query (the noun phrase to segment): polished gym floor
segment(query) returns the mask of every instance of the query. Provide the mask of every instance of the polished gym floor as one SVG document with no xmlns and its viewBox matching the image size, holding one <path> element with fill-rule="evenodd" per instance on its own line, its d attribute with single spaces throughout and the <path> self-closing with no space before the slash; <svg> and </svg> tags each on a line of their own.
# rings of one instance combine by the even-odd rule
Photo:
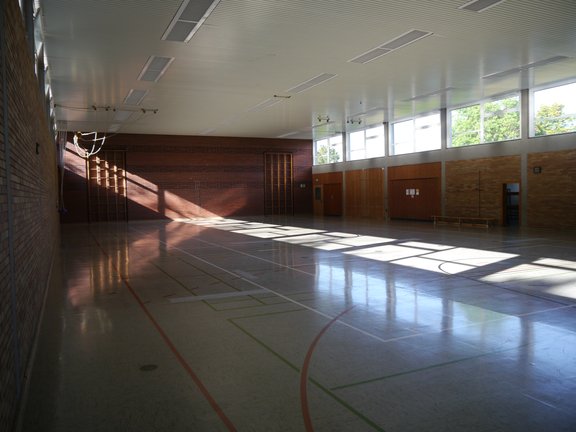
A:
<svg viewBox="0 0 576 432">
<path fill-rule="evenodd" d="M 243 220 L 215 219 L 62 226 L 61 254 L 55 262 L 29 386 L 19 429 L 23 431 L 141 432 L 152 431 L 384 431 L 388 432 L 511 431 L 576 431 L 576 232 L 442 226 L 412 222 L 351 222 L 338 219 L 264 218 Z"/>
</svg>

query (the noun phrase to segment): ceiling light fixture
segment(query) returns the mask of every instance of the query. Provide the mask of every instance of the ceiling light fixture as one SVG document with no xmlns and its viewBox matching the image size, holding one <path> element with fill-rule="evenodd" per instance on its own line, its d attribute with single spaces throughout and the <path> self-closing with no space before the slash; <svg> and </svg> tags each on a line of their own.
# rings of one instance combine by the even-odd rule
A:
<svg viewBox="0 0 576 432">
<path fill-rule="evenodd" d="M 363 64 L 368 63 L 384 55 L 424 38 L 433 34 L 433 33 L 426 31 L 413 29 L 381 45 L 347 61 L 349 62 Z"/>
<path fill-rule="evenodd" d="M 482 12 L 505 1 L 506 0 L 473 0 L 459 7 L 458 9 L 466 10 L 476 12 Z"/>
<path fill-rule="evenodd" d="M 130 90 L 124 100 L 124 104 L 129 105 L 139 105 L 147 94 L 149 90 L 147 90 L 130 89 Z"/>
<path fill-rule="evenodd" d="M 163 40 L 188 43 L 200 27 L 216 7 L 221 0 L 184 0 L 168 26 L 161 39 Z"/>
<path fill-rule="evenodd" d="M 305 91 L 311 88 L 327 81 L 337 76 L 336 74 L 327 73 L 323 73 L 314 77 L 295 86 L 287 90 L 286 89 L 286 93 L 297 94 Z"/>
<path fill-rule="evenodd" d="M 248 112 L 257 111 L 263 110 L 281 102 L 282 102 L 282 99 L 274 98 L 270 98 L 256 105 L 249 109 L 248 108 Z"/>
<path fill-rule="evenodd" d="M 454 87 L 449 87 L 442 89 L 431 92 L 424 94 L 415 96 L 411 98 L 404 100 L 407 102 L 419 100 L 428 98 L 429 97 L 439 95 L 443 95 L 448 92 L 454 90 Z"/>
<path fill-rule="evenodd" d="M 150 56 L 138 77 L 138 80 L 142 81 L 157 82 L 164 74 L 175 58 L 171 57 Z"/>
</svg>

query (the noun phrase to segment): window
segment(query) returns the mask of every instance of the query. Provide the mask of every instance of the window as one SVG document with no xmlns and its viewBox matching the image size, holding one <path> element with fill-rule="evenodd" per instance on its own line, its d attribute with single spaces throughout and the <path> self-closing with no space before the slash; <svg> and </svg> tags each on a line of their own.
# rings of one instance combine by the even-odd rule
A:
<svg viewBox="0 0 576 432">
<path fill-rule="evenodd" d="M 440 112 L 415 118 L 405 121 L 394 123 L 392 126 L 392 140 L 390 148 L 390 155 L 396 155 L 433 150 L 441 149 L 441 129 Z"/>
<path fill-rule="evenodd" d="M 343 160 L 343 144 L 342 133 L 331 137 L 315 141 L 314 147 L 314 164 L 316 165 L 340 162 Z"/>
<path fill-rule="evenodd" d="M 485 101 L 475 105 L 450 110 L 450 147 L 457 147 L 516 139 L 520 139 L 520 97 L 518 93 L 507 97 Z"/>
<path fill-rule="evenodd" d="M 364 130 L 353 132 L 349 134 L 348 146 L 349 156 L 349 160 L 355 160 L 379 157 L 385 156 L 385 139 L 384 126 L 379 124 L 379 126 L 371 127 Z"/>
<path fill-rule="evenodd" d="M 542 136 L 572 132 L 576 132 L 576 82 L 570 84 L 534 91 L 532 97 L 533 102 L 532 107 L 531 136 Z"/>
</svg>

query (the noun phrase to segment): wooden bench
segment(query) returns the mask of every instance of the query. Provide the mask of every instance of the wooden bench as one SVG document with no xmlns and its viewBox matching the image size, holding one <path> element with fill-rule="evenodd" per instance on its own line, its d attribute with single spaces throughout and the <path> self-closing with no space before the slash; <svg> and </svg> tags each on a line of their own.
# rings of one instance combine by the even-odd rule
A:
<svg viewBox="0 0 576 432">
<path fill-rule="evenodd" d="M 442 216 L 434 215 L 432 217 L 434 221 L 434 225 L 443 224 L 449 224 L 461 226 L 463 225 L 470 226 L 485 227 L 487 228 L 496 224 L 497 219 L 493 218 L 472 217 L 460 216 Z"/>
</svg>

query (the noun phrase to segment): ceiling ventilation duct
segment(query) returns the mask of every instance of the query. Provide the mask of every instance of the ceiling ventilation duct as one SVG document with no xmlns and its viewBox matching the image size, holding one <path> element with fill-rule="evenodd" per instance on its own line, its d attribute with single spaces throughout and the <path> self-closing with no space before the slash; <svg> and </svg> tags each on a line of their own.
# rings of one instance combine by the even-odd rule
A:
<svg viewBox="0 0 576 432">
<path fill-rule="evenodd" d="M 461 9 L 476 12 L 481 12 L 486 10 L 506 0 L 474 0 L 459 7 Z"/>
<path fill-rule="evenodd" d="M 146 63 L 143 68 L 138 78 L 138 80 L 144 81 L 157 82 L 162 76 L 173 61 L 174 59 L 173 57 L 169 57 L 151 56 Z"/>
<path fill-rule="evenodd" d="M 419 30 L 411 30 L 371 50 L 349 60 L 347 61 L 350 62 L 364 64 L 372 61 L 382 56 L 400 48 L 401 48 L 433 34 L 430 32 Z"/>
<path fill-rule="evenodd" d="M 270 98 L 266 100 L 262 102 L 261 102 L 248 110 L 249 112 L 254 111 L 258 111 L 266 109 L 278 103 L 282 102 L 282 99 Z"/>
<path fill-rule="evenodd" d="M 387 50 L 379 48 L 376 48 L 363 54 L 348 61 L 350 62 L 364 64 L 376 59 L 390 52 L 390 50 Z"/>
<path fill-rule="evenodd" d="M 124 100 L 124 104 L 129 105 L 139 105 L 147 94 L 149 90 L 143 90 L 131 89 L 128 93 Z"/>
<path fill-rule="evenodd" d="M 218 4 L 220 0 L 184 0 L 162 37 L 162 40 L 181 42 L 187 42 L 191 39 Z"/>
<path fill-rule="evenodd" d="M 327 73 L 323 73 L 313 78 L 299 84 L 287 90 L 286 89 L 286 93 L 297 94 L 305 91 L 313 87 L 331 79 L 337 76 L 336 74 Z"/>
</svg>

